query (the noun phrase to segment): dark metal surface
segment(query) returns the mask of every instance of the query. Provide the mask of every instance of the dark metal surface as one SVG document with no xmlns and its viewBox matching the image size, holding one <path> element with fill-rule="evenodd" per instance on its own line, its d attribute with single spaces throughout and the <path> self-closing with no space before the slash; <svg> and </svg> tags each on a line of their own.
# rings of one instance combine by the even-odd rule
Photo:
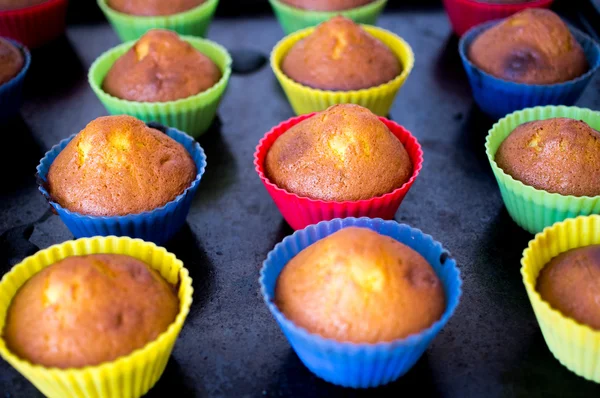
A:
<svg viewBox="0 0 600 398">
<path fill-rule="evenodd" d="M 200 141 L 208 156 L 208 167 L 185 227 L 167 247 L 183 260 L 194 279 L 194 303 L 164 375 L 149 397 L 372 396 L 388 393 L 397 396 L 498 397 L 576 397 L 599 396 L 600 388 L 570 373 L 555 360 L 545 345 L 522 284 L 519 270 L 521 253 L 531 236 L 515 225 L 507 214 L 483 150 L 484 138 L 492 123 L 474 107 L 457 51 L 457 39 L 451 36 L 448 22 L 441 8 L 390 12 L 381 19 L 381 25 L 405 38 L 413 47 L 416 57 L 415 69 L 400 92 L 390 116 L 413 132 L 425 150 L 424 169 L 395 218 L 421 229 L 443 243 L 457 259 L 464 281 L 464 296 L 457 312 L 412 371 L 390 386 L 376 390 L 362 391 L 343 390 L 317 379 L 300 363 L 262 301 L 257 280 L 261 263 L 275 244 L 291 233 L 256 176 L 252 164 L 255 145 L 269 128 L 294 115 L 268 65 L 254 73 L 233 75 L 219 112 L 220 120 Z M 35 187 L 34 169 L 44 152 L 61 139 L 81 130 L 90 120 L 107 113 L 87 85 L 86 72 L 94 59 L 119 41 L 106 23 L 71 25 L 65 38 L 35 53 L 21 117 L 1 127 L 0 164 L 2 179 L 0 186 L 0 274 L 33 249 L 28 242 L 41 248 L 73 238 L 57 217 L 49 215 L 47 204 Z M 216 20 L 208 36 L 231 50 L 257 50 L 266 56 L 283 33 L 272 16 Z M 36 397 L 40 394 L 3 360 L 0 364 L 0 397 Z M 600 110 L 600 75 L 596 77 L 578 104 Z"/>
</svg>

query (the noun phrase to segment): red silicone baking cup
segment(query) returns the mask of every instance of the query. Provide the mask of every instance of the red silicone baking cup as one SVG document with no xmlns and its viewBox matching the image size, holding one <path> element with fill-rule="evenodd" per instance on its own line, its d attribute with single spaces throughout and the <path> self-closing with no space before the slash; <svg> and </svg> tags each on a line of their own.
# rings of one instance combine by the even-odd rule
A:
<svg viewBox="0 0 600 398">
<path fill-rule="evenodd" d="M 472 27 L 491 20 L 505 18 L 511 15 L 528 8 L 548 8 L 553 2 L 553 0 L 535 0 L 517 4 L 508 4 L 488 3 L 472 0 L 443 0 L 444 5 L 454 31 L 457 35 L 461 36 Z"/>
<path fill-rule="evenodd" d="M 382 117 L 378 117 L 402 143 L 407 151 L 413 165 L 413 173 L 409 180 L 399 188 L 387 194 L 369 199 L 357 201 L 345 201 L 341 202 L 317 200 L 306 197 L 302 197 L 278 187 L 267 178 L 264 172 L 264 163 L 266 155 L 276 139 L 292 127 L 300 122 L 313 116 L 316 113 L 312 113 L 292 118 L 278 125 L 268 132 L 260 141 L 256 149 L 254 156 L 255 169 L 268 192 L 288 224 L 295 230 L 302 229 L 309 225 L 336 218 L 357 217 L 363 217 L 393 219 L 402 201 L 412 186 L 422 168 L 423 158 L 423 152 L 417 140 L 408 130 L 394 122 Z"/>
<path fill-rule="evenodd" d="M 38 5 L 14 10 L 4 11 L 0 11 L 0 36 L 8 37 L 16 40 L 30 48 L 35 48 L 55 39 L 65 31 L 68 0 L 49 0 Z"/>
</svg>

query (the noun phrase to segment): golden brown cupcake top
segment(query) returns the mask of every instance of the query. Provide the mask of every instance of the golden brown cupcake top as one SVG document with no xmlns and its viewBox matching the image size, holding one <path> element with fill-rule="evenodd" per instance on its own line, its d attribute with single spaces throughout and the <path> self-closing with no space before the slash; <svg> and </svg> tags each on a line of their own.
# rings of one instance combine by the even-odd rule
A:
<svg viewBox="0 0 600 398">
<path fill-rule="evenodd" d="M 74 368 L 100 364 L 128 354 L 154 340 L 174 321 L 179 310 L 179 302 L 173 288 L 155 271 L 139 260 L 125 255 L 107 254 L 69 257 L 46 268 L 35 275 L 20 288 L 10 304 L 3 336 L 9 349 L 19 357 L 32 363 L 48 367 Z"/>
<path fill-rule="evenodd" d="M 43 3 L 49 0 L 0 0 L 0 11 L 14 10 L 19 9 L 35 6 Z"/>
<path fill-rule="evenodd" d="M 373 2 L 375 0 L 280 0 L 284 3 L 297 8 L 316 11 L 338 11 L 347 10 L 363 6 Z"/>
<path fill-rule="evenodd" d="M 468 57 L 475 65 L 491 75 L 503 79 L 520 83 L 533 84 L 552 84 L 572 80 L 584 74 L 589 68 L 585 55 L 581 46 L 573 36 L 564 22 L 554 12 L 543 9 L 527 9 L 516 14 L 497 25 L 482 33 L 474 40 L 468 51 Z"/>
<path fill-rule="evenodd" d="M 163 16 L 176 14 L 191 10 L 204 3 L 207 0 L 107 0 L 108 6 L 119 12 L 132 15 L 143 16 Z"/>
<path fill-rule="evenodd" d="M 190 97 L 205 91 L 215 85 L 221 79 L 221 72 L 215 63 L 208 57 L 197 50 L 190 44 L 180 38 L 176 33 L 165 30 L 151 30 L 141 37 L 135 45 L 114 63 L 103 82 L 103 90 L 113 96 L 121 99 L 140 102 L 166 102 Z"/>
<path fill-rule="evenodd" d="M 565 195 L 582 196 L 593 196 L 600 195 L 600 133 L 582 121 L 566 118 L 556 118 L 522 124 L 513 131 L 500 146 L 495 156 L 495 160 L 499 167 L 506 173 L 525 184 L 544 191 Z"/>
<path fill-rule="evenodd" d="M 24 57 L 20 50 L 7 40 L 0 38 L 0 85 L 5 83 L 17 76 L 24 66 Z"/>
<path fill-rule="evenodd" d="M 600 245 L 592 245 L 567 251 L 552 259 L 541 271 L 537 283 L 537 289 L 544 301 L 564 315 L 600 331 Z"/>
<path fill-rule="evenodd" d="M 355 105 L 346 104 L 333 106 L 295 125 L 278 138 L 269 150 L 265 160 L 266 177 L 277 186 L 295 194 L 315 199 L 338 201 L 352 201 L 373 198 L 393 191 L 410 179 L 413 169 L 408 153 L 402 144 L 379 118 L 365 108 Z"/>
<path fill-rule="evenodd" d="M 364 89 L 374 87 L 388 82 L 400 75 L 402 67 L 398 58 L 385 44 L 369 34 L 350 19 L 338 16 L 318 26 L 313 33 L 294 44 L 285 57 L 282 63 L 282 72 L 293 80 L 303 85 L 324 90 L 339 90 L 344 91 Z"/>
<path fill-rule="evenodd" d="M 98 118 L 87 125 L 60 153 L 51 165 L 48 175 L 47 188 L 52 199 L 63 207 L 74 212 L 96 216 L 111 216 L 133 214 L 158 208 L 173 200 L 191 185 L 196 175 L 196 166 L 191 156 L 183 146 L 162 132 L 148 127 L 142 121 L 130 116 L 109 116 Z"/>
<path fill-rule="evenodd" d="M 369 229 L 350 227 L 341 230 L 315 243 L 302 251 L 285 266 L 277 280 L 275 302 L 283 314 L 297 325 L 321 336 L 339 341 L 358 343 L 373 343 L 393 341 L 422 331 L 440 319 L 446 308 L 446 301 L 442 284 L 434 270 L 419 253 L 390 237 L 381 235 Z"/>
</svg>

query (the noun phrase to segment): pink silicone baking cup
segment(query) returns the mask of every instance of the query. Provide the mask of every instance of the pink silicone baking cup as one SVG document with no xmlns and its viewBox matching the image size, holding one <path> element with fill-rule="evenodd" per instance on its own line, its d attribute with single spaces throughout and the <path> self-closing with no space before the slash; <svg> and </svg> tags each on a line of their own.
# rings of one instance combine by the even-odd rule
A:
<svg viewBox="0 0 600 398">
<path fill-rule="evenodd" d="M 49 0 L 38 5 L 14 10 L 0 11 L 0 36 L 9 37 L 21 43 L 30 48 L 40 47 L 44 44 L 57 38 L 65 31 L 68 0 Z"/>
<path fill-rule="evenodd" d="M 470 0 L 443 0 L 444 5 L 454 31 L 457 35 L 461 36 L 472 27 L 491 20 L 505 18 L 511 15 L 528 8 L 548 8 L 553 2 L 553 0 L 534 0 L 517 4 L 510 4 L 488 3 L 480 1 Z"/>
<path fill-rule="evenodd" d="M 384 195 L 364 200 L 339 202 L 318 200 L 300 196 L 278 187 L 267 178 L 264 172 L 264 163 L 266 155 L 276 139 L 292 127 L 300 122 L 313 116 L 316 113 L 312 113 L 292 118 L 278 125 L 268 132 L 260 141 L 255 151 L 254 158 L 255 169 L 268 192 L 288 224 L 295 230 L 302 229 L 309 225 L 336 218 L 357 217 L 363 217 L 393 219 L 401 203 L 412 186 L 422 168 L 423 158 L 423 151 L 417 140 L 408 130 L 394 122 L 382 117 L 378 117 L 402 143 L 407 151 L 413 165 L 413 173 L 409 180 L 400 187 L 393 191 Z"/>
</svg>

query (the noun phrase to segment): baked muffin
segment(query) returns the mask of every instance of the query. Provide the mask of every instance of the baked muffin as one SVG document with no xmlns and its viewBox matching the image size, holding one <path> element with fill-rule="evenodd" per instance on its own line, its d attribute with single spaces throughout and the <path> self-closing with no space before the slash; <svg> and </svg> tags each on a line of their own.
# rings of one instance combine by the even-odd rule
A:
<svg viewBox="0 0 600 398">
<path fill-rule="evenodd" d="M 165 30 L 151 30 L 142 36 L 134 46 L 115 62 L 104 79 L 102 87 L 105 92 L 115 97 L 126 100 L 141 102 L 166 102 L 186 98 L 200 93 L 214 86 L 221 78 L 221 72 L 215 63 L 208 57 L 197 50 L 190 44 L 180 38 L 176 33 Z"/>
<path fill-rule="evenodd" d="M 479 35 L 473 42 L 468 50 L 468 57 L 474 65 L 486 72 L 498 78 L 519 83 L 534 84 L 552 84 L 564 82 L 577 78 L 587 72 L 589 67 L 585 54 L 581 46 L 573 36 L 564 22 L 554 12 L 543 9 L 527 9 L 516 14 Z"/>
<path fill-rule="evenodd" d="M 47 189 L 52 199 L 63 207 L 74 212 L 95 216 L 115 216 L 145 212 L 160 207 L 173 200 L 192 184 L 196 175 L 196 166 L 190 155 L 183 146 L 162 132 L 148 127 L 142 121 L 130 116 L 109 116 L 98 118 L 90 123 L 63 149 L 50 166 L 47 178 Z"/>
<path fill-rule="evenodd" d="M 555 118 L 546 120 L 534 121 L 520 125 L 504 140 L 498 149 L 495 158 L 497 165 L 506 173 L 525 184 L 541 190 L 562 195 L 585 196 L 593 196 L 600 195 L 600 133 L 582 121 L 566 118 Z"/>
<path fill-rule="evenodd" d="M 179 302 L 174 290 L 158 273 L 139 260 L 125 255 L 105 254 L 69 257 L 46 268 L 35 275 L 20 288 L 9 307 L 3 336 L 9 349 L 19 357 L 35 364 L 47 367 L 76 368 L 103 363 L 128 354 L 154 340 L 174 321 L 179 310 Z"/>
<path fill-rule="evenodd" d="M 107 0 L 108 6 L 119 12 L 132 15 L 143 16 L 161 16 L 177 14 L 190 10 L 197 7 L 207 0 Z"/>
<path fill-rule="evenodd" d="M 43 3 L 49 0 L 0 0 L 0 11 L 3 11 L 19 9 L 35 6 Z"/>
<path fill-rule="evenodd" d="M 540 272 L 537 283 L 537 289 L 542 299 L 564 315 L 600 331 L 600 244 L 575 249 L 562 253 L 550 261 Z"/>
<path fill-rule="evenodd" d="M 373 2 L 375 0 L 280 0 L 284 3 L 297 8 L 316 11 L 339 11 L 351 9 L 363 6 Z"/>
<path fill-rule="evenodd" d="M 20 49 L 15 46 L 7 40 L 0 38 L 0 86 L 14 78 L 22 69 L 24 65 L 24 57 Z"/>
<path fill-rule="evenodd" d="M 321 336 L 339 341 L 358 343 L 376 343 L 396 340 L 424 330 L 440 319 L 446 308 L 446 300 L 442 284 L 434 270 L 420 254 L 394 239 L 365 228 L 349 227 L 341 230 L 315 243 L 302 251 L 285 266 L 276 282 L 275 303 L 282 313 L 297 325 Z"/>
<path fill-rule="evenodd" d="M 385 44 L 370 35 L 350 19 L 338 16 L 319 25 L 312 34 L 297 42 L 284 57 L 281 67 L 284 74 L 293 80 L 303 85 L 322 90 L 346 91 L 364 89 L 374 87 L 389 82 L 401 74 L 402 67 L 398 58 Z"/>
<path fill-rule="evenodd" d="M 334 201 L 353 201 L 372 198 L 386 194 L 400 187 L 411 178 L 413 168 L 409 155 L 400 141 L 394 136 L 383 122 L 369 110 L 357 105 L 345 104 L 333 106 L 297 124 L 277 138 L 267 153 L 265 161 L 265 170 L 267 178 L 280 188 L 304 197 L 315 199 Z"/>
</svg>

